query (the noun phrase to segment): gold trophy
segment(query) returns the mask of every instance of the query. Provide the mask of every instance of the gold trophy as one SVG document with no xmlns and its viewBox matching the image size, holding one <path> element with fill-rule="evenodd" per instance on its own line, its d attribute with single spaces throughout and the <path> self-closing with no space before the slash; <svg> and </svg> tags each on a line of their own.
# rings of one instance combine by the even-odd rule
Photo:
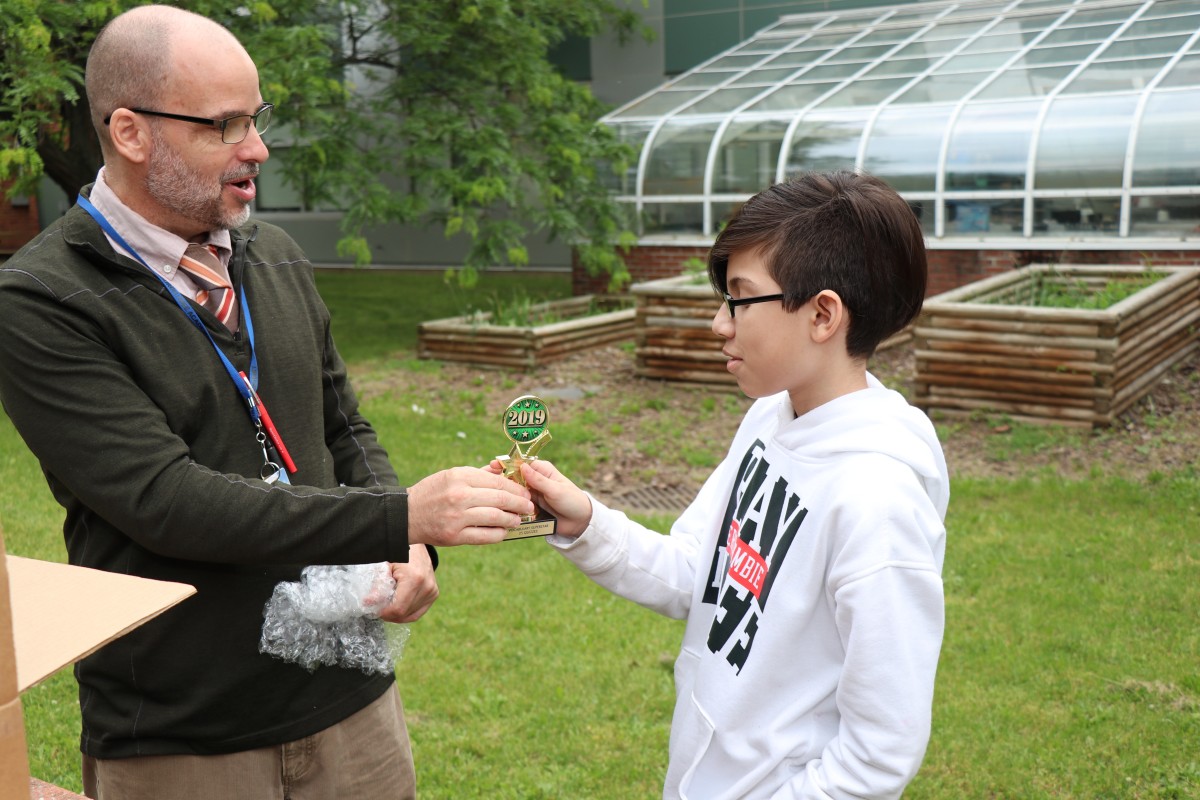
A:
<svg viewBox="0 0 1200 800">
<path fill-rule="evenodd" d="M 525 486 L 520 468 L 522 464 L 535 460 L 539 451 L 552 438 L 547 428 L 548 420 L 548 410 L 544 401 L 534 395 L 525 395 L 511 402 L 503 414 L 503 429 L 507 437 L 513 444 L 508 454 L 496 457 L 503 467 L 503 475 Z M 539 507 L 536 514 L 523 516 L 520 526 L 508 530 L 505 540 L 551 535 L 555 532 L 556 520 L 553 516 Z"/>
</svg>

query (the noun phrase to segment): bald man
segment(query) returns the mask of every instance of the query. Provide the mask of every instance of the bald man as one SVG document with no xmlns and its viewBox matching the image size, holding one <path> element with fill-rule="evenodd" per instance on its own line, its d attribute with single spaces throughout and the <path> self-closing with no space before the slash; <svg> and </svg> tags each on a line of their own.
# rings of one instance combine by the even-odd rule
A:
<svg viewBox="0 0 1200 800">
<path fill-rule="evenodd" d="M 373 430 L 360 413 L 305 254 L 281 229 L 249 221 L 258 170 L 269 154 L 262 137 L 274 108 L 262 98 L 252 57 L 227 30 L 203 17 L 167 6 L 143 6 L 116 17 L 99 33 L 87 62 L 86 88 L 105 163 L 76 205 L 0 269 L 0 400 L 44 470 L 50 489 L 65 510 L 64 537 L 71 564 L 194 585 L 197 595 L 79 663 L 84 790 L 97 800 L 412 797 L 416 780 L 395 676 L 331 665 L 310 670 L 259 651 L 264 606 L 278 584 L 297 580 L 305 565 L 389 562 L 397 589 L 381 618 L 404 623 L 421 617 L 438 596 L 431 546 L 492 543 L 534 509 L 525 488 L 479 469 L 439 471 L 404 490 Z"/>
</svg>

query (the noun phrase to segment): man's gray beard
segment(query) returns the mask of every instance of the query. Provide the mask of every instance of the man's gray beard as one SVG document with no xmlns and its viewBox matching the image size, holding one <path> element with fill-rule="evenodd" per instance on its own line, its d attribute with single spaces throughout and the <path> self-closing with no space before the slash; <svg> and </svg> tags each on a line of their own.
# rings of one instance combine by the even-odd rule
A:
<svg viewBox="0 0 1200 800">
<path fill-rule="evenodd" d="M 218 183 L 214 193 L 205 189 L 206 181 L 186 164 L 180 154 L 165 141 L 156 130 L 151 133 L 154 146 L 146 179 L 146 188 L 151 197 L 162 207 L 173 213 L 203 225 L 210 230 L 237 228 L 246 223 L 250 215 L 249 205 L 245 205 L 237 212 L 229 213 L 222 207 L 222 185 Z"/>
</svg>

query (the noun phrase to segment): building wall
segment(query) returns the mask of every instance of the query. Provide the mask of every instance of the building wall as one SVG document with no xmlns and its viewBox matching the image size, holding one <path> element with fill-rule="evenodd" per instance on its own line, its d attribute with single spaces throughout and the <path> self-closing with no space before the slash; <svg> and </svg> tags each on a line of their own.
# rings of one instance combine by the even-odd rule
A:
<svg viewBox="0 0 1200 800">
<path fill-rule="evenodd" d="M 933 296 L 981 279 L 1034 263 L 1069 264 L 1103 264 L 1169 266 L 1200 266 L 1200 251 L 1158 250 L 1127 251 L 1111 250 L 977 250 L 928 248 L 927 253 L 929 272 L 927 295 Z M 625 257 L 634 283 L 675 276 L 684 271 L 684 262 L 691 258 L 707 259 L 708 248 L 703 246 L 673 246 L 647 245 L 633 248 Z M 603 293 L 608 285 L 606 277 L 589 277 L 576 260 L 573 264 L 572 285 L 575 294 Z"/>
</svg>

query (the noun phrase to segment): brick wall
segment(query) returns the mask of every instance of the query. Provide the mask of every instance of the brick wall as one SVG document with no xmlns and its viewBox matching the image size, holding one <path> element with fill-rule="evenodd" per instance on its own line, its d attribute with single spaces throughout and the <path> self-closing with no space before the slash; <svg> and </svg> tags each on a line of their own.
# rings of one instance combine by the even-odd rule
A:
<svg viewBox="0 0 1200 800">
<path fill-rule="evenodd" d="M 1200 251 L 1157 250 L 1151 251 L 1011 250 L 928 250 L 929 278 L 928 293 L 931 297 L 974 281 L 1033 263 L 1076 264 L 1151 264 L 1161 266 L 1200 265 Z M 707 258 L 707 247 L 691 247 L 647 245 L 633 248 L 625 257 L 634 283 L 678 275 L 684 270 L 683 263 L 690 257 Z M 603 293 L 607 288 L 607 277 L 589 277 L 575 258 L 572 273 L 574 294 Z"/>
<path fill-rule="evenodd" d="M 675 276 L 684 271 L 684 263 L 688 258 L 696 257 L 706 261 L 708 252 L 708 247 L 664 246 L 639 246 L 631 249 L 624 257 L 634 283 Z M 588 275 L 578 261 L 577 255 L 573 253 L 572 260 L 572 273 L 573 293 L 577 295 L 593 293 L 606 293 L 608 285 L 608 276 L 593 277 Z"/>
<path fill-rule="evenodd" d="M 9 200 L 4 199 L 5 189 L 0 186 L 0 258 L 18 249 L 37 235 L 40 229 L 38 215 L 36 197 L 29 196 L 27 206 L 14 206 Z"/>
</svg>

